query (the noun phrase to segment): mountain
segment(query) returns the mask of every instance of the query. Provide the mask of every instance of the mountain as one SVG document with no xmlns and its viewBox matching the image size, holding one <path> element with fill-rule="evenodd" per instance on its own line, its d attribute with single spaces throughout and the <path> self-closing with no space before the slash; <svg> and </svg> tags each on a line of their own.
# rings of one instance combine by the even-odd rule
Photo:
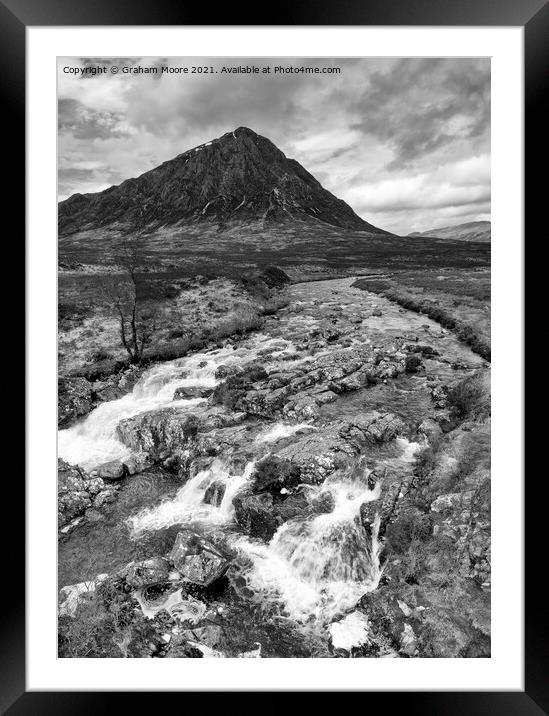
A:
<svg viewBox="0 0 549 716">
<path fill-rule="evenodd" d="M 475 222 L 469 222 L 452 226 L 448 226 L 430 230 L 423 232 L 415 232 L 408 235 L 410 237 L 432 237 L 474 242 L 491 242 L 491 221 L 477 221 Z"/>
<path fill-rule="evenodd" d="M 198 224 L 216 224 L 218 229 L 260 221 L 267 225 L 314 224 L 388 235 L 359 217 L 346 203 L 329 192 L 305 169 L 296 161 L 289 158 L 268 139 L 245 127 L 241 127 L 218 138 L 187 151 L 141 175 L 98 193 L 74 195 L 58 204 L 59 236 L 97 229 L 153 230 L 176 225 L 180 227 Z"/>
</svg>

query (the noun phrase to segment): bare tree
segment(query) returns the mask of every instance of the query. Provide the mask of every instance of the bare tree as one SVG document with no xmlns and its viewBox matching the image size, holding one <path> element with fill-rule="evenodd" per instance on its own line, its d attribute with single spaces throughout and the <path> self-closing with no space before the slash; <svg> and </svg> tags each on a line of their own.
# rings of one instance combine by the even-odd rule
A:
<svg viewBox="0 0 549 716">
<path fill-rule="evenodd" d="M 157 310 L 146 302 L 145 297 L 143 273 L 145 266 L 145 257 L 141 239 L 123 239 L 117 259 L 117 263 L 123 270 L 122 276 L 113 273 L 109 278 L 107 286 L 107 294 L 115 309 L 118 317 L 121 342 L 129 356 L 131 363 L 138 364 L 142 362 L 144 350 L 151 341 L 154 334 L 157 329 Z"/>
</svg>

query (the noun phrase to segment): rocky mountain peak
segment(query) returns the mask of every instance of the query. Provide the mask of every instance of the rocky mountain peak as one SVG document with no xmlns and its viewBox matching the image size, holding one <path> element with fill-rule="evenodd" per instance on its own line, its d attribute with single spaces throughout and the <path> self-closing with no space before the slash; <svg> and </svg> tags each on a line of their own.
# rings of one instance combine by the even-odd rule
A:
<svg viewBox="0 0 549 716">
<path fill-rule="evenodd" d="M 267 224 L 316 223 L 380 234 L 385 232 L 372 226 L 357 215 L 350 206 L 329 192 L 297 161 L 289 158 L 272 142 L 249 128 L 241 126 L 217 138 L 190 149 L 140 176 L 95 194 L 75 194 L 59 204 L 59 232 L 61 236 L 83 230 L 112 226 L 119 228 L 137 229 L 204 222 L 215 223 L 223 230 L 224 226 L 262 221 Z"/>
</svg>

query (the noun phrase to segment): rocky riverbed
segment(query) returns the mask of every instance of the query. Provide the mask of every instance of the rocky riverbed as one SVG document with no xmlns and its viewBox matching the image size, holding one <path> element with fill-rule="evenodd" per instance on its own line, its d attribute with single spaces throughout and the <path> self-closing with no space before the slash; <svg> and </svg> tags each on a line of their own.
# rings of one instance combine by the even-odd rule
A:
<svg viewBox="0 0 549 716">
<path fill-rule="evenodd" d="M 489 656 L 490 554 L 489 364 L 433 321 L 352 285 L 354 279 L 337 279 L 289 286 L 289 304 L 267 319 L 262 331 L 168 362 L 154 365 L 90 411 L 83 404 L 78 422 L 59 432 L 59 516 L 60 656 L 249 657 L 416 657 Z"/>
</svg>

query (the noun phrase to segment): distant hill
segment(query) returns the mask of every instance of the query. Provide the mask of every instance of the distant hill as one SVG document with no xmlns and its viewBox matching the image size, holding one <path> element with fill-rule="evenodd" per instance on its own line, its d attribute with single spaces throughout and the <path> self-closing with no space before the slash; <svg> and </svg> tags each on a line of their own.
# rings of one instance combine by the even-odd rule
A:
<svg viewBox="0 0 549 716">
<path fill-rule="evenodd" d="M 452 226 L 447 226 L 422 232 L 414 232 L 407 235 L 410 237 L 432 237 L 464 241 L 477 242 L 491 242 L 491 221 L 478 221 L 460 224 Z"/>
</svg>

